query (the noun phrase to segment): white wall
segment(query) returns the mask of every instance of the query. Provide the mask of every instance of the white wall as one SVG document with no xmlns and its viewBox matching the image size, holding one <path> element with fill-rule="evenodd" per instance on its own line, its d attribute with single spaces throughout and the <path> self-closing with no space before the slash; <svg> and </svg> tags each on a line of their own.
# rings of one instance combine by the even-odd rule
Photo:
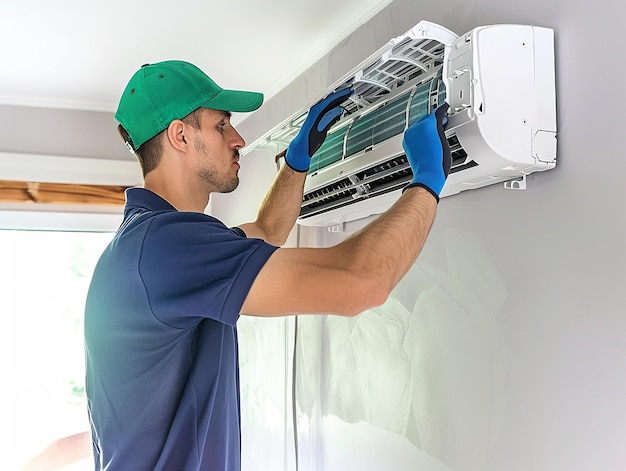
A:
<svg viewBox="0 0 626 471">
<path fill-rule="evenodd" d="M 626 341 L 626 249 L 626 186 L 622 181 L 626 166 L 621 138 L 626 119 L 621 102 L 621 82 L 626 73 L 622 52 L 626 45 L 621 26 L 626 7 L 615 0 L 588 2 L 567 0 L 511 2 L 492 0 L 423 2 L 397 0 L 238 127 L 249 142 L 305 104 L 394 35 L 400 34 L 424 18 L 461 34 L 480 24 L 523 23 L 555 28 L 556 38 L 558 127 L 558 164 L 555 170 L 530 176 L 527 191 L 506 191 L 499 185 L 443 199 L 430 238 L 416 266 L 394 293 L 388 305 L 352 321 L 322 317 L 303 320 L 299 328 L 297 383 L 300 469 L 366 469 L 539 470 L 626 470 Z M 213 213 L 232 225 L 253 217 L 257 205 L 275 172 L 272 155 L 258 151 L 243 159 L 241 190 L 212 202 Z M 302 233 L 304 243 L 337 242 L 328 234 Z"/>
</svg>

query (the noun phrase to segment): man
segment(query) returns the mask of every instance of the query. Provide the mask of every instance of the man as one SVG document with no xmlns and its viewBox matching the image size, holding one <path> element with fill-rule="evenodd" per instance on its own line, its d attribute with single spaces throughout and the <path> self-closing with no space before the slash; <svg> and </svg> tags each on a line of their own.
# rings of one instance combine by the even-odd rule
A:
<svg viewBox="0 0 626 471">
<path fill-rule="evenodd" d="M 343 103 L 353 91 L 348 89 L 335 92 L 311 108 L 303 127 L 287 149 L 286 160 L 262 204 L 256 221 L 231 229 L 204 212 L 212 192 L 231 192 L 238 186 L 239 151 L 246 143 L 230 123 L 230 112 L 250 112 L 262 105 L 262 94 L 222 89 L 194 65 L 179 60 L 143 66 L 131 79 L 121 98 L 116 116 L 126 144 L 136 154 L 144 174 L 144 187 L 128 189 L 123 223 L 96 265 L 86 304 L 85 323 L 88 401 L 96 469 L 119 470 L 240 470 L 239 386 L 236 321 L 240 315 L 277 316 L 306 313 L 329 313 L 350 316 L 382 303 L 415 260 L 425 241 L 451 161 L 442 126 L 447 108 L 443 106 L 405 132 L 405 148 L 415 176 L 395 205 L 365 229 L 335 247 L 319 249 L 281 248 L 298 216 L 309 158 L 321 145 L 330 126 L 340 118 Z"/>
</svg>

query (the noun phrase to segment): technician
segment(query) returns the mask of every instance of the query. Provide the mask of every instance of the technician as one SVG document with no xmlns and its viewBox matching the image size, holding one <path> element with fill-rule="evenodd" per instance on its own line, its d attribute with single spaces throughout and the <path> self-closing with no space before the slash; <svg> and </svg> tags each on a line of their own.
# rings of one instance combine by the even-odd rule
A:
<svg viewBox="0 0 626 471">
<path fill-rule="evenodd" d="M 138 159 L 144 175 L 144 187 L 127 189 L 123 223 L 97 263 L 86 302 L 85 325 L 88 405 L 96 470 L 240 471 L 240 417 L 237 322 L 240 315 L 265 316 L 322 313 L 351 316 L 382 303 L 416 259 L 426 239 L 450 165 L 450 154 L 443 130 L 447 104 L 407 129 L 403 144 L 415 176 L 394 206 L 364 229 L 338 245 L 330 248 L 279 248 L 286 240 L 298 216 L 311 155 L 321 146 L 331 125 L 341 117 L 343 104 L 353 92 L 349 88 L 335 92 L 312 107 L 301 130 L 288 147 L 284 164 L 260 207 L 256 221 L 231 228 L 204 212 L 212 193 L 230 193 L 238 186 L 239 152 L 246 144 L 230 122 L 231 112 L 250 112 L 261 106 L 264 97 L 258 93 L 223 89 L 194 65 L 181 61 L 167 61 L 144 66 L 135 73 L 124 91 L 115 116 L 125 143 Z"/>
</svg>

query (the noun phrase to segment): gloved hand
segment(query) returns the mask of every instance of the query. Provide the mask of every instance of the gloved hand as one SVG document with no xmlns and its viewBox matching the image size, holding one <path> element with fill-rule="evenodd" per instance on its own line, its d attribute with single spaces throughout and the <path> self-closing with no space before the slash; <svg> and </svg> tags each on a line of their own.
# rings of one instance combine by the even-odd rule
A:
<svg viewBox="0 0 626 471">
<path fill-rule="evenodd" d="M 449 145 L 444 132 L 448 120 L 447 116 L 448 104 L 444 103 L 428 115 L 423 117 L 405 131 L 402 144 L 413 172 L 413 179 L 404 189 L 416 186 L 420 186 L 428 190 L 439 202 L 439 196 L 447 178 L 451 164 L 451 155 Z"/>
<path fill-rule="evenodd" d="M 301 129 L 289 145 L 285 157 L 286 163 L 293 169 L 300 172 L 307 172 L 310 166 L 310 160 L 313 155 L 321 146 L 326 138 L 329 128 L 338 121 L 344 109 L 339 105 L 347 99 L 353 92 L 353 88 L 346 88 L 332 93 L 311 107 Z"/>
</svg>

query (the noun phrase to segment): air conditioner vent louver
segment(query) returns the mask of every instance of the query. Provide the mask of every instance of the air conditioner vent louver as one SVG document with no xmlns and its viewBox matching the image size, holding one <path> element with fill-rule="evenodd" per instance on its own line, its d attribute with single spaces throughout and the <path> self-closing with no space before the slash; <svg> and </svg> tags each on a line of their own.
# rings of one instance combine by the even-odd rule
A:
<svg viewBox="0 0 626 471">
<path fill-rule="evenodd" d="M 305 193 L 303 200 L 300 217 L 305 218 L 331 211 L 350 204 L 359 199 L 369 198 L 392 191 L 404 188 L 413 179 L 413 174 L 405 154 L 403 153 L 355 173 L 349 177 L 345 177 L 318 189 Z M 474 161 L 468 159 L 466 154 L 458 144 L 458 140 L 453 134 L 448 140 L 452 153 L 452 160 L 450 174 L 479 165 Z"/>
<path fill-rule="evenodd" d="M 301 217 L 308 217 L 330 211 L 352 203 L 356 200 L 369 198 L 402 188 L 412 179 L 412 173 L 405 154 L 401 154 L 342 179 L 306 194 L 302 206 Z"/>
<path fill-rule="evenodd" d="M 474 167 L 478 165 L 474 160 L 469 160 L 467 154 L 463 148 L 460 144 L 456 135 L 451 135 L 453 136 L 448 137 L 448 143 L 450 148 L 452 161 L 451 163 L 450 174 L 454 174 L 454 173 Z"/>
<path fill-rule="evenodd" d="M 354 93 L 343 105 L 346 110 L 341 120 L 332 127 L 325 142 L 313 157 L 306 182 L 299 223 L 310 225 L 332 225 L 384 212 L 399 196 L 402 189 L 412 178 L 412 171 L 404 154 L 402 140 L 405 129 L 445 101 L 450 105 L 446 133 L 452 156 L 450 173 L 440 196 L 445 197 L 465 190 L 521 178 L 534 172 L 552 169 L 556 164 L 556 102 L 554 67 L 554 34 L 551 29 L 525 25 L 498 25 L 478 27 L 460 37 L 438 25 L 423 20 L 403 35 L 394 39 L 330 87 L 324 94 L 346 87 L 353 87 Z M 254 149 L 266 149 L 278 154 L 283 152 L 302 126 L 311 103 L 244 149 L 242 155 Z"/>
</svg>

